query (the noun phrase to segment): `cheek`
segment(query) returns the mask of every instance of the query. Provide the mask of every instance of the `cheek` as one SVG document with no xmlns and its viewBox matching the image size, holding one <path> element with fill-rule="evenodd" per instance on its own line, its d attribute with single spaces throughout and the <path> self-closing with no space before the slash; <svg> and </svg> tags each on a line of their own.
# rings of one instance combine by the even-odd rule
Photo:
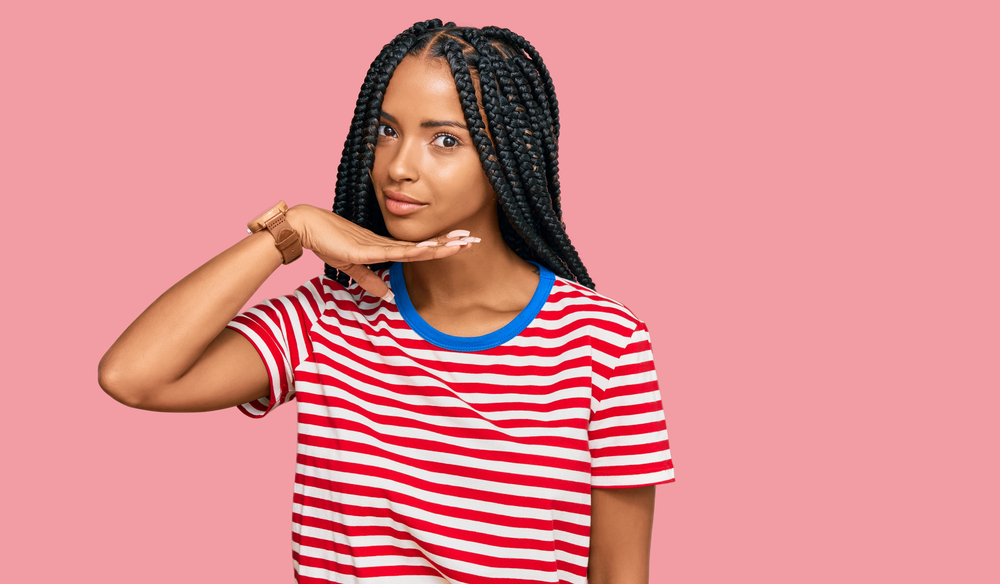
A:
<svg viewBox="0 0 1000 584">
<path fill-rule="evenodd" d="M 478 157 L 473 154 L 472 156 L 463 156 L 461 160 L 455 160 L 446 170 L 448 177 L 441 177 L 454 187 L 470 195 L 486 192 L 493 193 Z"/>
<path fill-rule="evenodd" d="M 374 158 L 371 174 L 372 180 L 375 185 L 380 183 L 386 172 L 386 164 L 387 156 L 380 152 L 381 148 L 376 148 Z"/>
</svg>

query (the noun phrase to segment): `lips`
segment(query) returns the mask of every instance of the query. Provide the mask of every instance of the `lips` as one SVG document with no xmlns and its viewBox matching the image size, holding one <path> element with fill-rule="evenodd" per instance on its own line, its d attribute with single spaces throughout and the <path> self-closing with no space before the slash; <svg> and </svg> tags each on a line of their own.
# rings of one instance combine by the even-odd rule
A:
<svg viewBox="0 0 1000 584">
<path fill-rule="evenodd" d="M 392 191 L 382 190 L 385 197 L 385 206 L 387 211 L 392 214 L 398 216 L 411 214 L 428 206 L 405 194 Z"/>
<path fill-rule="evenodd" d="M 383 194 L 385 195 L 387 199 L 391 199 L 402 202 L 422 205 L 423 203 L 405 194 L 397 192 L 387 190 L 383 190 Z"/>
</svg>

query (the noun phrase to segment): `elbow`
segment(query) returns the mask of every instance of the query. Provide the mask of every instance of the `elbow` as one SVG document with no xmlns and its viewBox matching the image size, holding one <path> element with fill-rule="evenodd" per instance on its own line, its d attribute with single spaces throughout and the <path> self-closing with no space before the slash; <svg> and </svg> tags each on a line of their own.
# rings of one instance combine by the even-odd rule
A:
<svg viewBox="0 0 1000 584">
<path fill-rule="evenodd" d="M 98 383 L 104 392 L 119 403 L 133 408 L 142 409 L 142 403 L 141 392 L 137 391 L 134 384 L 130 382 L 120 366 L 106 355 L 101 360 L 98 366 Z"/>
</svg>

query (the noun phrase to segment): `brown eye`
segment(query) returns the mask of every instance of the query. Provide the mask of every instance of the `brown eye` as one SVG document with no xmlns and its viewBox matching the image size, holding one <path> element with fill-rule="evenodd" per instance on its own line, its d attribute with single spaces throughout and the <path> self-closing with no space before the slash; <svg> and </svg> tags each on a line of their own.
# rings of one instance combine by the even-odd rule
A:
<svg viewBox="0 0 1000 584">
<path fill-rule="evenodd" d="M 455 148 L 460 144 L 459 140 L 455 137 L 449 134 L 441 134 L 436 136 L 432 142 L 434 144 L 446 148 Z"/>
<path fill-rule="evenodd" d="M 378 135 L 384 137 L 396 137 L 396 133 L 393 128 L 385 124 L 380 124 L 378 128 Z"/>
</svg>

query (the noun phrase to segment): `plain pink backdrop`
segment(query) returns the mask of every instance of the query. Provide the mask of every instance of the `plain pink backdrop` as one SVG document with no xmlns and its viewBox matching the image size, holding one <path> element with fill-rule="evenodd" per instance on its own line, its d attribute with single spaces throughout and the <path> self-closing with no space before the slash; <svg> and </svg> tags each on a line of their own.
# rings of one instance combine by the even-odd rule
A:
<svg viewBox="0 0 1000 584">
<path fill-rule="evenodd" d="M 658 488 L 651 582 L 995 582 L 998 514 L 996 414 L 1000 405 L 1000 253 L 1000 48 L 996 2 L 619 2 L 597 5 L 510 1 L 498 3 L 185 2 L 7 2 L 0 10 L 0 184 L 7 220 L 1 234 L 9 265 L 4 271 L 2 480 L 0 506 L 0 580 L 7 582 L 290 582 L 290 520 L 294 454 L 294 406 L 255 423 L 234 411 L 179 415 L 129 410 L 107 397 L 96 384 L 97 360 L 121 332 L 161 291 L 242 236 L 244 222 L 278 199 L 329 207 L 341 149 L 363 74 L 383 44 L 414 21 L 438 17 L 464 24 L 508 26 L 536 44 L 553 74 L 562 112 L 561 173 L 566 223 L 601 292 L 629 305 L 651 328 L 678 481 Z M 310 257 L 279 271 L 254 298 L 284 294 L 322 268 Z"/>
</svg>

